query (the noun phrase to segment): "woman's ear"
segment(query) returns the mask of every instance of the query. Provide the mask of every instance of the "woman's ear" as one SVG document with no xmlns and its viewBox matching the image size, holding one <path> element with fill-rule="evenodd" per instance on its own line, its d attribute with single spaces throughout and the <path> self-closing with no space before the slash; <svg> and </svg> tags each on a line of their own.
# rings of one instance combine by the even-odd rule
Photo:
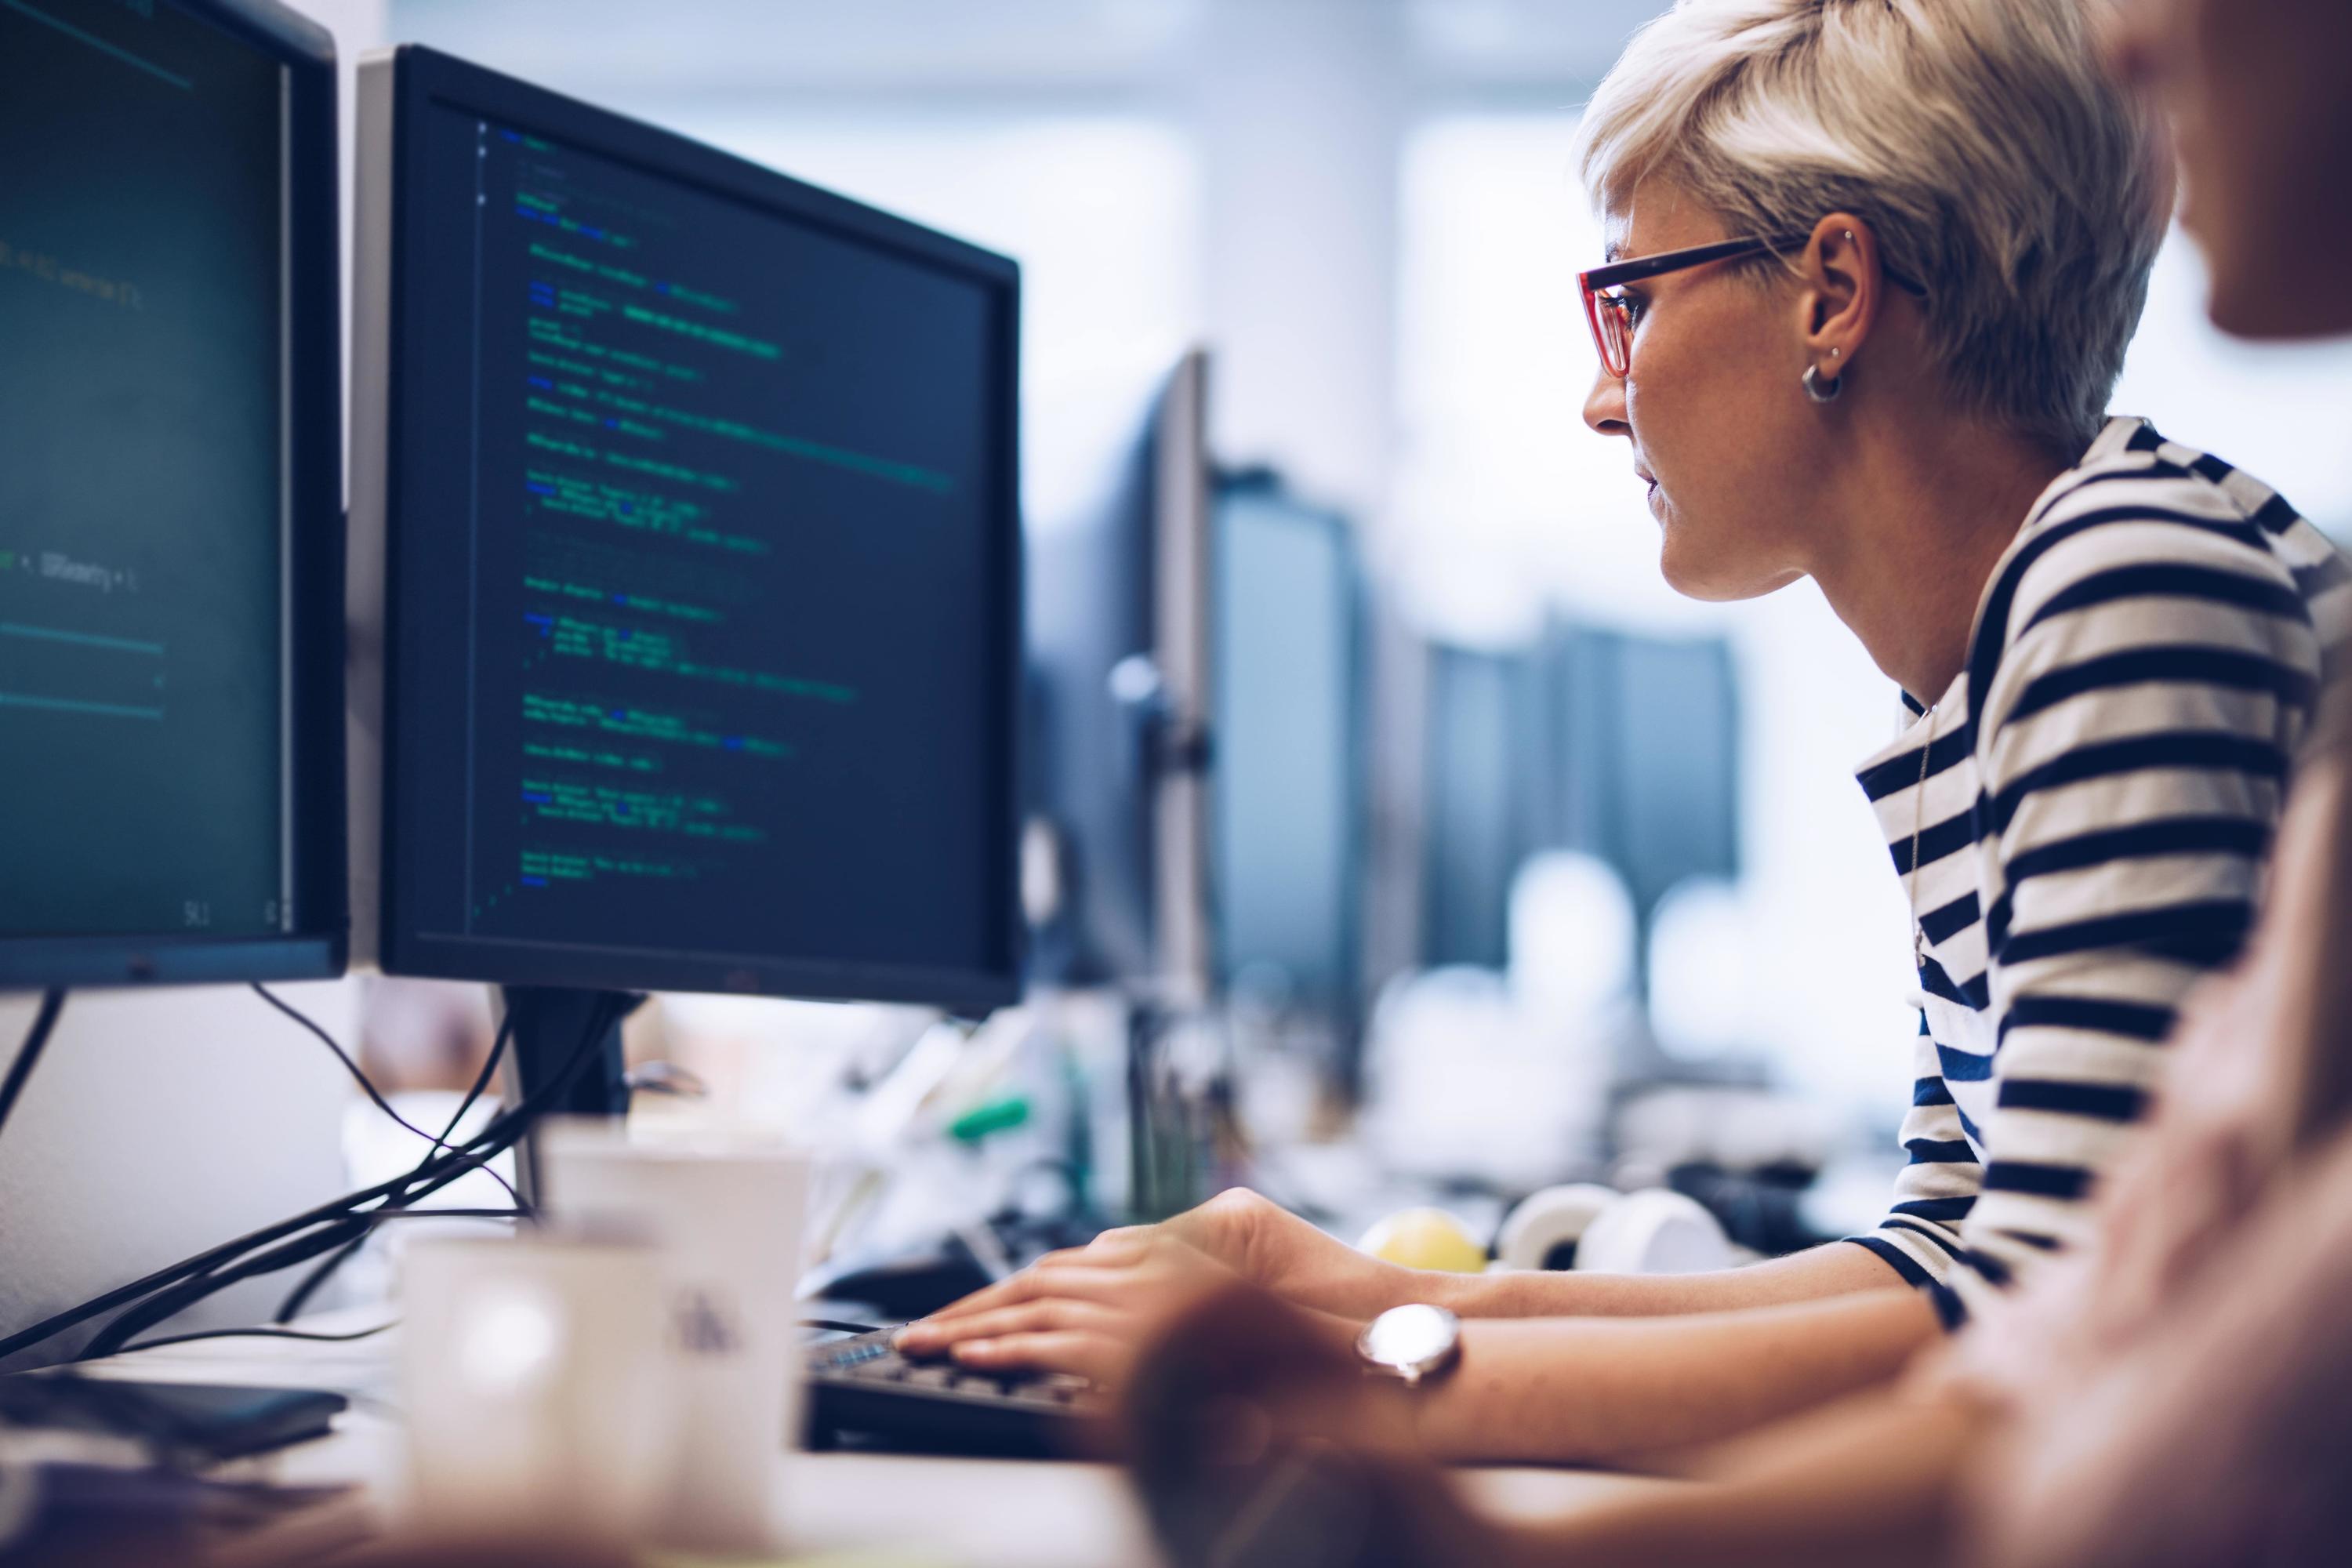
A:
<svg viewBox="0 0 2352 1568">
<path fill-rule="evenodd" d="M 1853 214 L 1840 212 L 1824 216 L 1817 225 L 1797 263 L 1801 282 L 1801 329 L 1809 363 L 1830 379 L 1840 377 L 1857 358 L 1874 327 L 1885 285 L 1875 237 L 1866 221 Z"/>
</svg>

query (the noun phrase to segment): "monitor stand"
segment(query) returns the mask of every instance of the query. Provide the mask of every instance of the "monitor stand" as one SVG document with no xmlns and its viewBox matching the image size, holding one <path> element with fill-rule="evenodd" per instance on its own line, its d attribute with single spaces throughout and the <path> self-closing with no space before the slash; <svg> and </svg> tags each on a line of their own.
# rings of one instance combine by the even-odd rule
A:
<svg viewBox="0 0 2352 1568">
<path fill-rule="evenodd" d="M 598 1007 L 611 1007 L 618 994 L 583 989 L 502 986 L 502 1005 L 511 1026 L 509 1065 L 509 1103 L 514 1104 L 556 1082 L 577 1051 Z M 591 1047 L 588 1060 L 547 1106 L 543 1115 L 625 1118 L 631 1103 L 623 1046 L 622 1023 L 643 997 L 624 995 L 601 1039 Z M 525 1201 L 535 1206 L 541 1201 L 536 1136 L 528 1134 L 516 1145 L 518 1186 Z"/>
</svg>

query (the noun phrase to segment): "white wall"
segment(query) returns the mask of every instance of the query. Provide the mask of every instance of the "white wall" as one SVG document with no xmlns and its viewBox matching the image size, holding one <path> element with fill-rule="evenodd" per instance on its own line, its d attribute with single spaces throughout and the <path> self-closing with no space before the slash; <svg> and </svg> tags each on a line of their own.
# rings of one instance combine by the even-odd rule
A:
<svg viewBox="0 0 2352 1568">
<path fill-rule="evenodd" d="M 353 1092 L 347 1077 L 317 1043 L 242 988 L 76 995 L 0 1139 L 0 1334 L 13 1331 L 154 1268 L 332 1196 L 341 1189 L 341 1116 Z M 300 7 L 334 30 L 345 65 L 346 128 L 352 56 L 385 37 L 385 0 L 307 0 Z M 349 983 L 284 987 L 282 994 L 346 1042 L 356 1039 L 355 987 Z M 226 1294 L 187 1323 L 252 1322 L 265 1317 L 286 1283 L 264 1280 Z M 0 997 L 0 1061 L 11 1059 L 35 1009 L 31 997 Z"/>
</svg>

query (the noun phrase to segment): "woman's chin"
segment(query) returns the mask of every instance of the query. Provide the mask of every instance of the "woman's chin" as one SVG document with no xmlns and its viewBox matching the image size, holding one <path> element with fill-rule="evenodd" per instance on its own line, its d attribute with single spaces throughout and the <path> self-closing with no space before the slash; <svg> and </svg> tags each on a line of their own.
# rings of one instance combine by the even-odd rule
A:
<svg viewBox="0 0 2352 1568">
<path fill-rule="evenodd" d="M 1765 596 L 1798 580 L 1803 574 L 1792 571 L 1769 571 L 1705 556 L 1682 548 L 1672 524 L 1667 525 L 1661 554 L 1661 572 L 1666 583 L 1675 593 L 1693 600 L 1713 603 L 1737 602 Z"/>
</svg>

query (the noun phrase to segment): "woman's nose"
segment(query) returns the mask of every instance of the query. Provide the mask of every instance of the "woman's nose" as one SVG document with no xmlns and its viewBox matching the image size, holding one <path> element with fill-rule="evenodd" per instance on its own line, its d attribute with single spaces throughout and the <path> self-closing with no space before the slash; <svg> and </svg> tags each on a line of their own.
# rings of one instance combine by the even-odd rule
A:
<svg viewBox="0 0 2352 1568">
<path fill-rule="evenodd" d="M 1582 411 L 1584 421 L 1591 429 L 1604 436 L 1630 436 L 1630 425 L 1626 415 L 1625 384 L 1622 379 L 1612 375 L 1602 366 L 1584 403 Z"/>
</svg>

